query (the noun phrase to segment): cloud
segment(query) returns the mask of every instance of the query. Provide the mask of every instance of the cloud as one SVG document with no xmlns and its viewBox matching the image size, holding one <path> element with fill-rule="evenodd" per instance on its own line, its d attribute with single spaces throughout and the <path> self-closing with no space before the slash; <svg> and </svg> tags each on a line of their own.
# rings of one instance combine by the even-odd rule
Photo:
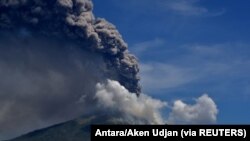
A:
<svg viewBox="0 0 250 141">
<path fill-rule="evenodd" d="M 184 103 L 183 101 L 179 100 L 175 101 L 168 119 L 168 123 L 175 124 L 208 124 L 215 123 L 217 119 L 218 110 L 216 105 L 212 98 L 211 98 L 206 94 L 205 94 L 197 99 L 196 98 L 196 103 L 192 105 Z"/>
<path fill-rule="evenodd" d="M 178 0 L 176 1 L 170 2 L 168 6 L 169 9 L 179 14 L 189 16 L 197 16 L 208 13 L 208 9 L 204 7 L 198 5 L 197 2 L 200 2 L 197 0 L 188 0 L 190 1 L 184 0 Z"/>
<path fill-rule="evenodd" d="M 147 63 L 141 64 L 141 74 L 142 78 L 141 79 L 143 87 L 144 90 L 151 92 L 160 90 L 165 89 L 177 87 L 188 83 L 196 79 L 197 77 L 194 73 L 193 75 L 192 69 L 179 67 L 174 65 L 161 63 L 154 62 L 151 62 Z"/>
<path fill-rule="evenodd" d="M 131 50 L 137 55 L 139 55 L 150 49 L 158 48 L 159 47 L 164 45 L 165 44 L 165 40 L 159 38 L 155 38 L 155 39 L 147 41 L 142 42 L 135 44 L 132 46 L 131 45 Z"/>
<path fill-rule="evenodd" d="M 155 124 L 161 124 L 165 123 L 161 115 L 160 110 L 168 104 L 166 103 L 156 99 L 154 99 L 146 95 L 142 94 L 138 97 L 135 94 L 131 93 L 116 81 L 111 80 L 107 80 L 107 84 L 99 83 L 98 83 L 96 87 L 97 91 L 95 96 L 98 102 L 98 104 L 101 109 L 105 109 L 105 113 L 112 111 L 113 113 L 120 114 L 123 120 L 128 120 L 129 118 L 127 117 L 133 117 L 135 118 L 140 120 L 138 121 L 145 121 L 146 123 Z M 134 122 L 136 121 L 131 121 Z"/>
<path fill-rule="evenodd" d="M 161 12 L 162 12 L 168 15 L 173 14 L 176 16 L 179 15 L 179 16 L 192 17 L 199 17 L 203 16 L 208 17 L 213 17 L 220 16 L 226 13 L 226 9 L 224 8 L 217 8 L 219 9 L 207 7 L 205 4 L 202 4 L 202 0 L 159 0 L 155 1 L 149 0 L 144 0 L 143 2 L 139 1 L 132 0 L 120 1 L 111 0 L 114 5 L 128 12 L 131 12 L 143 15 L 144 14 L 157 16 L 156 13 Z M 125 5 L 127 6 L 122 6 Z"/>
<path fill-rule="evenodd" d="M 203 16 L 201 15 L 210 16 L 218 16 L 222 15 L 226 12 L 225 9 L 223 9 L 219 11 L 212 11 L 207 8 L 206 7 L 199 4 L 200 0 L 177 0 L 173 1 L 169 1 L 166 3 L 166 7 L 173 12 L 179 14 L 179 15 L 188 16 Z"/>
<path fill-rule="evenodd" d="M 150 93 L 155 92 L 162 90 L 183 88 L 186 86 L 194 87 L 193 86 L 208 90 L 215 90 L 226 88 L 221 86 L 223 84 L 228 84 L 233 85 L 235 81 L 241 79 L 241 82 L 246 82 L 248 78 L 245 74 L 250 70 L 249 65 L 249 44 L 245 43 L 224 43 L 220 44 L 214 44 L 210 45 L 200 44 L 189 44 L 185 45 L 177 46 L 173 48 L 166 45 L 166 48 L 160 47 L 151 48 L 140 56 L 141 66 L 141 80 L 144 92 Z M 240 86 L 243 90 L 246 86 L 245 84 Z M 209 86 L 202 84 L 209 83 Z M 156 57 L 154 58 L 147 59 L 150 57 Z M 165 56 L 163 57 L 157 57 L 159 56 Z"/>
</svg>

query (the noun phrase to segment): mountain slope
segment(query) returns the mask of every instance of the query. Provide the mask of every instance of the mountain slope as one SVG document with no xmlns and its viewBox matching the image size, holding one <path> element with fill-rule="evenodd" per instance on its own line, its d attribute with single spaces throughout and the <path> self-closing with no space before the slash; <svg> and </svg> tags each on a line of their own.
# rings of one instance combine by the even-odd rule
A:
<svg viewBox="0 0 250 141">
<path fill-rule="evenodd" d="M 63 123 L 46 128 L 32 132 L 17 138 L 8 141 L 84 141 L 89 141 L 90 139 L 90 125 L 93 123 L 105 123 L 106 121 L 101 118 L 102 119 L 94 117 L 91 117 L 87 118 L 81 118 Z"/>
</svg>

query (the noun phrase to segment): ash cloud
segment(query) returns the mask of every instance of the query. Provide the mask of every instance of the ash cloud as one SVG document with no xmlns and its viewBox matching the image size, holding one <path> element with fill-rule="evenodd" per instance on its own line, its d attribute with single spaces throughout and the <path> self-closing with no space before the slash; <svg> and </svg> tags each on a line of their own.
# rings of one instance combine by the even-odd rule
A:
<svg viewBox="0 0 250 141">
<path fill-rule="evenodd" d="M 115 26 L 103 19 L 97 18 L 92 14 L 93 5 L 90 0 L 52 0 L 48 1 L 40 0 L 9 0 L 5 1 L 0 1 L 0 26 L 1 32 L 12 32 L 18 30 L 26 30 L 32 34 L 32 36 L 41 36 L 51 38 L 55 37 L 62 40 L 70 40 L 84 49 L 100 53 L 105 58 L 110 70 L 117 73 L 115 74 L 110 74 L 111 79 L 117 80 L 130 91 L 139 94 L 140 92 L 140 88 L 138 84 L 139 78 L 137 74 L 139 70 L 136 58 L 128 52 L 127 45 L 123 40 L 121 36 L 115 27 Z"/>
<path fill-rule="evenodd" d="M 139 72 L 138 64 L 136 59 L 128 50 L 126 44 L 115 27 L 104 19 L 97 18 L 92 14 L 93 5 L 90 0 L 0 0 L 0 109 L 0 140 L 10 138 L 31 131 L 75 118 L 82 115 L 98 111 L 97 101 L 94 97 L 96 92 L 96 84 L 105 82 L 108 79 L 116 80 L 130 92 L 139 95 L 140 91 L 138 72 Z"/>
</svg>

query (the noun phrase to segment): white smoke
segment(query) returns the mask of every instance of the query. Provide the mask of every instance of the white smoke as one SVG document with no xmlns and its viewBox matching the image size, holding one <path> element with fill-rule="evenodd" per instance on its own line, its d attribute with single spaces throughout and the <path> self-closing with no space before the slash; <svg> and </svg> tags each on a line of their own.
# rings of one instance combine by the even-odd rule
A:
<svg viewBox="0 0 250 141">
<path fill-rule="evenodd" d="M 126 116 L 126 117 L 122 117 L 125 121 L 127 117 L 134 117 L 137 119 L 140 119 L 140 121 L 145 121 L 146 123 L 153 124 L 161 124 L 165 123 L 160 111 L 161 111 L 161 109 L 167 105 L 167 103 L 156 99 L 154 99 L 146 95 L 142 94 L 138 97 L 134 94 L 129 92 L 126 88 L 119 84 L 119 82 L 111 80 L 107 80 L 107 83 L 103 84 L 102 83 L 98 83 L 96 87 L 97 91 L 95 96 L 98 101 L 98 104 L 100 108 L 105 109 L 106 112 L 109 111 L 115 112 L 117 114 L 121 114 L 121 116 L 127 115 Z"/>
<path fill-rule="evenodd" d="M 206 94 L 203 95 L 197 99 L 196 98 L 196 103 L 192 105 L 187 104 L 180 100 L 175 101 L 173 107 L 172 106 L 172 111 L 168 119 L 168 122 L 174 124 L 208 124 L 215 123 L 217 119 L 218 110 L 216 105 L 212 98 L 211 98 Z"/>
<path fill-rule="evenodd" d="M 98 83 L 96 86 L 96 93 L 95 98 L 98 102 L 97 103 L 100 109 L 107 113 L 113 114 L 114 112 L 116 116 L 120 116 L 120 120 L 126 122 L 131 123 L 163 124 L 207 124 L 216 123 L 218 111 L 217 107 L 215 103 L 212 98 L 210 98 L 206 93 L 197 99 L 195 104 L 191 105 L 187 104 L 180 100 L 176 100 L 172 106 L 168 106 L 167 102 L 152 98 L 144 94 L 142 94 L 138 97 L 134 94 L 130 92 L 116 81 L 109 80 L 105 83 Z M 164 118 L 161 111 L 168 107 L 171 111 L 168 118 Z M 131 117 L 135 117 L 132 119 L 131 121 Z"/>
</svg>

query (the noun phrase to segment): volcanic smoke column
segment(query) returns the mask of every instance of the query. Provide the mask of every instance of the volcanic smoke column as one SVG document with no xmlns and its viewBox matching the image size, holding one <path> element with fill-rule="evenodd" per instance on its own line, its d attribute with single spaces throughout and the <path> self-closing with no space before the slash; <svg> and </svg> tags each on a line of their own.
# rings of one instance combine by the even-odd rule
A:
<svg viewBox="0 0 250 141">
<path fill-rule="evenodd" d="M 93 6 L 91 0 L 0 0 L 0 35 L 7 34 L 17 34 L 17 30 L 23 36 L 28 36 L 48 38 L 55 38 L 59 40 L 64 40 L 66 39 L 78 45 L 87 50 L 100 54 L 105 61 L 108 69 L 103 73 L 110 79 L 117 80 L 126 88 L 131 92 L 138 94 L 140 93 L 139 79 L 138 74 L 139 70 L 136 58 L 128 52 L 126 44 L 117 30 L 114 26 L 103 19 L 95 18 L 92 12 Z"/>
<path fill-rule="evenodd" d="M 103 93 L 108 79 L 117 81 L 122 85 L 113 85 L 126 88 L 126 93 L 133 95 L 131 99 L 135 99 L 140 93 L 139 79 L 138 74 L 139 70 L 136 58 L 128 52 L 127 45 L 123 40 L 116 28 L 105 20 L 97 18 L 92 14 L 93 5 L 90 0 L 0 0 L 0 105 L 0 140 L 11 138 L 35 130 L 73 119 L 86 114 L 100 114 L 100 112 L 107 113 L 103 107 L 108 105 L 105 100 L 100 99 L 103 95 L 96 96 L 96 84 L 100 83 L 101 88 L 99 89 L 99 93 Z M 106 92 L 111 94 L 107 97 L 112 99 L 113 91 L 119 88 L 112 88 Z M 109 83 L 117 83 L 110 80 Z M 117 98 L 123 98 L 122 96 Z"/>
</svg>

